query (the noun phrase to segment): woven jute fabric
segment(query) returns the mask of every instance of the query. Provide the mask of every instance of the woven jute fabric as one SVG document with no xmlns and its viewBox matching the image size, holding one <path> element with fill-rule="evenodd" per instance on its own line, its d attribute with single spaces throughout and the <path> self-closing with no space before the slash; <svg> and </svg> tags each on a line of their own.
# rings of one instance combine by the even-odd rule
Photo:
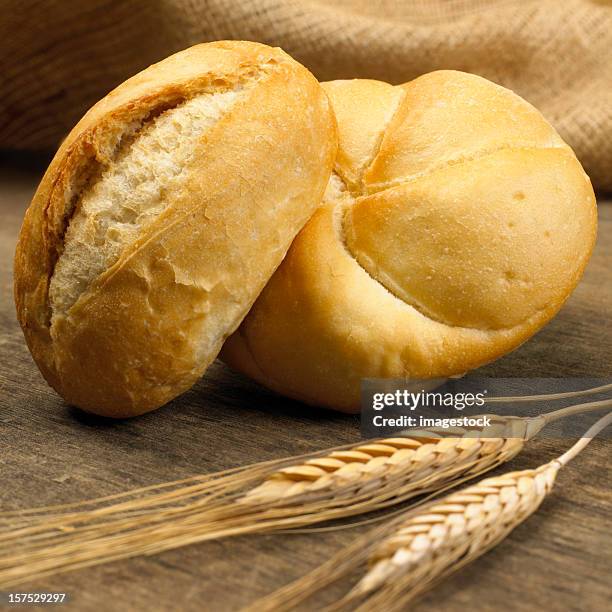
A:
<svg viewBox="0 0 612 612">
<path fill-rule="evenodd" d="M 320 79 L 367 77 L 401 83 L 435 69 L 450 68 L 474 72 L 515 90 L 540 109 L 575 150 L 597 188 L 612 190 L 612 0 L 113 0 L 4 0 L 0 20 L 0 148 L 53 149 L 89 106 L 124 79 L 153 62 L 197 42 L 224 39 L 247 39 L 280 46 L 308 67 Z"/>
</svg>

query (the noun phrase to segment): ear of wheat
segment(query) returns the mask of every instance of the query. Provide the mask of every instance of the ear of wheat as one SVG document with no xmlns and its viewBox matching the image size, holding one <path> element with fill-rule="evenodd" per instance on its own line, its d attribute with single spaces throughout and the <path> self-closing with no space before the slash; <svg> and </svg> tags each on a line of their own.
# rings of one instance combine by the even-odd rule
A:
<svg viewBox="0 0 612 612">
<path fill-rule="evenodd" d="M 3 587 L 58 572 L 141 554 L 149 554 L 195 542 L 234 535 L 294 527 L 368 511 L 398 502 L 469 476 L 479 474 L 513 457 L 523 446 L 523 439 L 492 439 L 460 438 L 420 440 L 405 438 L 391 438 L 338 450 L 269 472 L 267 468 L 254 467 L 223 478 L 217 486 L 208 481 L 150 495 L 142 499 L 134 499 L 91 509 L 32 517 L 14 517 L 0 533 L 0 583 Z"/>
<path fill-rule="evenodd" d="M 353 573 L 359 567 L 368 564 L 369 568 L 348 594 L 327 607 L 329 611 L 349 610 L 363 612 L 370 610 L 400 611 L 406 609 L 407 605 L 442 579 L 488 551 L 505 538 L 515 528 L 535 512 L 552 489 L 559 470 L 584 449 L 593 437 L 612 422 L 611 412 L 590 428 L 578 442 L 560 457 L 535 469 L 512 472 L 486 479 L 408 512 L 384 527 L 375 530 L 336 555 L 308 575 L 255 603 L 250 609 L 261 612 L 293 609 L 330 584 Z"/>
<path fill-rule="evenodd" d="M 468 433 L 482 436 L 504 432 L 515 437 L 436 437 L 435 432 L 426 437 L 395 437 L 340 447 L 300 457 L 272 461 L 78 504 L 0 514 L 0 588 L 56 573 L 143 554 L 151 554 L 197 542 L 242 534 L 295 528 L 373 511 L 473 478 L 514 457 L 530 437 L 562 411 L 534 418 L 494 417 L 491 429 Z M 572 409 L 582 411 L 600 409 L 602 401 L 579 405 Z"/>
</svg>

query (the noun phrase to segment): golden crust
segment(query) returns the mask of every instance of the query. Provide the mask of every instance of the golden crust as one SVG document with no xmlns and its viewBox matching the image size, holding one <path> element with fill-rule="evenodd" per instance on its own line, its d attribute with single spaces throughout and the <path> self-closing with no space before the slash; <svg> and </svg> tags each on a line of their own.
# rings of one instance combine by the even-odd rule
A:
<svg viewBox="0 0 612 612">
<path fill-rule="evenodd" d="M 596 206 L 591 184 L 573 153 L 535 109 L 509 91 L 473 75 L 443 70 L 394 89 L 404 93 L 392 119 L 381 121 L 380 143 L 366 168 L 359 154 L 377 131 L 368 117 L 367 96 L 354 95 L 355 89 L 372 92 L 371 82 L 353 81 L 350 87 L 325 84 L 334 108 L 339 103 L 344 107 L 338 116 L 340 141 L 336 172 L 345 178 L 349 194 L 320 208 L 300 234 L 237 332 L 225 343 L 221 355 L 228 364 L 280 393 L 318 405 L 355 413 L 360 407 L 360 379 L 370 377 L 443 378 L 460 374 L 495 359 L 521 345 L 556 314 L 578 282 L 590 256 L 596 237 Z M 339 102 L 338 97 L 351 89 L 353 94 Z"/>
<path fill-rule="evenodd" d="M 222 42 L 199 45 L 168 58 L 126 81 L 92 108 L 65 139 L 42 180 L 25 217 L 15 257 L 15 295 L 18 317 L 31 351 L 45 378 L 66 400 L 92 412 L 115 417 L 132 416 L 160 406 L 191 386 L 216 356 L 226 336 L 234 330 L 283 257 L 291 241 L 321 200 L 335 154 L 335 124 L 325 95 L 310 73 L 280 50 L 248 42 Z M 129 124 L 173 107 L 196 94 L 226 90 L 247 83 L 250 89 L 206 133 L 184 172 L 186 177 L 183 188 L 167 195 L 168 206 L 121 255 L 118 261 L 92 282 L 65 316 L 50 317 L 49 283 L 77 197 L 111 160 L 111 153 Z"/>
</svg>

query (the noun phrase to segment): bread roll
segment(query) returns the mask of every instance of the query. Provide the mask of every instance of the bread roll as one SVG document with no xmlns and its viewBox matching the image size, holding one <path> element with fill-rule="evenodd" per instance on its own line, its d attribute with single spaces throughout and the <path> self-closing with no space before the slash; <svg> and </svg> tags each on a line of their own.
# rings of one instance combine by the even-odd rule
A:
<svg viewBox="0 0 612 612">
<path fill-rule="evenodd" d="M 321 207 L 298 236 L 285 259 L 239 329 L 225 344 L 221 356 L 228 364 L 274 390 L 309 403 L 352 412 L 360 409 L 360 379 L 367 377 L 443 378 L 464 373 L 503 355 L 523 343 L 555 315 L 578 282 L 590 256 L 596 236 L 596 206 L 591 183 L 570 148 L 536 110 L 516 94 L 475 75 L 441 70 L 400 86 L 366 80 L 337 81 L 324 84 L 337 118 L 340 142 L 334 173 Z"/>
<path fill-rule="evenodd" d="M 335 122 L 327 98 L 312 74 L 280 50 L 249 42 L 218 42 L 195 46 L 152 66 L 120 85 L 87 113 L 62 144 L 40 184 L 24 221 L 15 257 L 15 294 L 18 316 L 31 352 L 45 378 L 67 401 L 93 413 L 115 417 L 133 416 L 160 406 L 191 386 L 216 356 L 225 338 L 235 329 L 284 256 L 293 238 L 319 205 L 332 168 L 336 144 Z"/>
</svg>

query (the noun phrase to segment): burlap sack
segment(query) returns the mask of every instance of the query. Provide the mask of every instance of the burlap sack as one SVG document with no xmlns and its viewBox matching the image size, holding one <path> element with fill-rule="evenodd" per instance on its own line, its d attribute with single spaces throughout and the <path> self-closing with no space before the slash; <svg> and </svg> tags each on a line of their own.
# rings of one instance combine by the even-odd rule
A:
<svg viewBox="0 0 612 612">
<path fill-rule="evenodd" d="M 60 139 L 92 103 L 125 78 L 158 59 L 197 42 L 226 38 L 255 40 L 282 47 L 323 79 L 371 77 L 398 83 L 438 68 L 454 68 L 478 73 L 511 88 L 539 107 L 576 151 L 598 189 L 612 189 L 612 3 L 608 0 L 379 0 L 61 0 L 4 0 L 0 19 L 0 147 L 25 149 L 54 148 Z"/>
</svg>

